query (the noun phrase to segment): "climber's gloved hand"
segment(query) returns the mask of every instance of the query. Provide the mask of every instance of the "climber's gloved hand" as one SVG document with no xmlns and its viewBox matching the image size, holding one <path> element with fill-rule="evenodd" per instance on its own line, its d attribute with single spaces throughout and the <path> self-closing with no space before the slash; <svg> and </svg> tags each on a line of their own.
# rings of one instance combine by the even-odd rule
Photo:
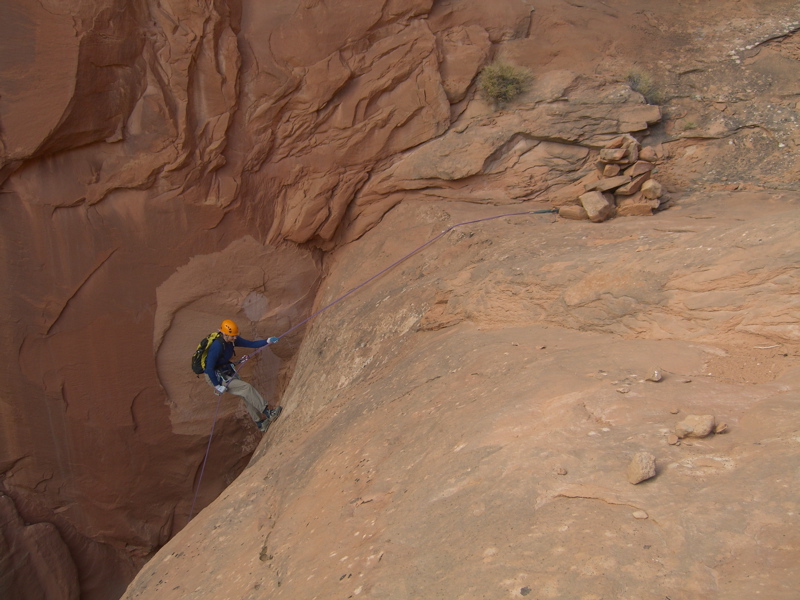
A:
<svg viewBox="0 0 800 600">
<path fill-rule="evenodd" d="M 227 388 L 223 385 L 219 385 L 215 386 L 216 393 L 217 395 L 221 395 L 227 391 Z"/>
<path fill-rule="evenodd" d="M 267 343 L 268 345 L 275 344 L 279 341 L 280 338 L 276 337 L 271 337 L 267 339 Z"/>
</svg>

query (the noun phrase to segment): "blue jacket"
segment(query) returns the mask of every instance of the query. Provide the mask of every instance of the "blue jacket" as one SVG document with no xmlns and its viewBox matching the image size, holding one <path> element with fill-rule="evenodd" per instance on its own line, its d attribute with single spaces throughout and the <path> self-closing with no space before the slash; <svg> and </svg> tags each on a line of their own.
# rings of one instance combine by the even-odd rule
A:
<svg viewBox="0 0 800 600">
<path fill-rule="evenodd" d="M 214 386 L 222 385 L 216 371 L 222 369 L 229 367 L 230 361 L 234 354 L 234 346 L 250 348 L 259 348 L 267 345 L 267 339 L 252 341 L 239 337 L 232 343 L 225 342 L 220 335 L 210 346 L 207 354 L 205 372 L 209 377 Z"/>
</svg>

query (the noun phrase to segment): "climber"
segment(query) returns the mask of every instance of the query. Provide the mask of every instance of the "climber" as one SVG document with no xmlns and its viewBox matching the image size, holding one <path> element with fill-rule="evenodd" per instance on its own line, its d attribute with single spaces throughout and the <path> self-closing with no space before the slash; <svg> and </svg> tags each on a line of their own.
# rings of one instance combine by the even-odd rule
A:
<svg viewBox="0 0 800 600">
<path fill-rule="evenodd" d="M 270 424 L 278 417 L 282 409 L 280 406 L 270 409 L 267 403 L 258 391 L 250 384 L 240 379 L 231 360 L 235 352 L 234 346 L 250 348 L 259 348 L 277 342 L 279 338 L 272 338 L 252 341 L 239 337 L 239 330 L 237 324 L 231 320 L 227 319 L 222 322 L 219 330 L 221 335 L 210 344 L 205 362 L 204 372 L 206 380 L 215 390 L 218 395 L 228 392 L 241 397 L 244 401 L 246 409 L 260 431 L 265 432 Z"/>
</svg>

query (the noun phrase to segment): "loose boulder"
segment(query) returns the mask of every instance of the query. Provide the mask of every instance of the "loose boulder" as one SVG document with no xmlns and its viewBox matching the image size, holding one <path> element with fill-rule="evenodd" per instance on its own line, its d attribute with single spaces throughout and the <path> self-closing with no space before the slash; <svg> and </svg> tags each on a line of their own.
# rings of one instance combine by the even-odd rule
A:
<svg viewBox="0 0 800 600">
<path fill-rule="evenodd" d="M 584 194 L 579 197 L 582 206 L 591 221 L 596 222 L 601 222 L 606 220 L 613 215 L 615 206 L 612 196 L 603 193 L 599 191 L 592 191 Z"/>
</svg>

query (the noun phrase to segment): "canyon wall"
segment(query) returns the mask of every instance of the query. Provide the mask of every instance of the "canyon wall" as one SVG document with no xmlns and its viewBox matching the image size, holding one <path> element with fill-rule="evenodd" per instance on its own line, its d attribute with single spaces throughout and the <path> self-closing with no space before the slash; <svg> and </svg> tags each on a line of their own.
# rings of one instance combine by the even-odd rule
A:
<svg viewBox="0 0 800 600">
<path fill-rule="evenodd" d="M 374 165 L 444 132 L 451 121 L 450 97 L 462 96 L 490 52 L 489 32 L 464 23 L 441 24 L 441 29 L 466 39 L 468 60 L 443 79 L 439 69 L 442 35 L 427 24 L 431 1 L 333 5 L 311 2 L 86 1 L 72 4 L 18 1 L 3 4 L 0 27 L 4 43 L 0 103 L 0 170 L 5 288 L 2 293 L 4 360 L 3 431 L 0 449 L 6 537 L 12 548 L 27 538 L 31 559 L 14 565 L 2 584 L 8 587 L 38 572 L 34 579 L 49 581 L 54 551 L 65 572 L 64 597 L 104 598 L 119 594 L 143 561 L 186 523 L 215 412 L 215 398 L 188 370 L 188 358 L 198 340 L 227 316 L 240 322 L 245 336 L 263 337 L 287 331 L 308 315 L 321 272 L 317 249 L 331 245 L 343 222 L 363 220 L 362 231 L 381 217 L 347 212 Z M 215 497 L 243 467 L 259 440 L 238 403 L 223 401 L 198 501 L 198 509 Z M 301 329 L 247 370 L 247 377 L 273 398 L 280 392 L 302 335 Z M 498 21 L 490 35 L 505 37 L 530 15 L 527 9 L 512 7 L 510 26 Z M 53 524 L 37 537 L 50 540 L 37 549 L 24 534 L 34 523 Z"/>
<path fill-rule="evenodd" d="M 187 367 L 196 343 L 226 317 L 238 321 L 246 338 L 291 333 L 245 369 L 245 377 L 276 402 L 288 384 L 307 328 L 293 329 L 319 307 L 316 291 L 330 271 L 325 254 L 360 238 L 402 201 L 427 199 L 499 205 L 536 201 L 557 205 L 574 201 L 582 179 L 592 171 L 596 150 L 615 135 L 628 132 L 669 147 L 670 159 L 659 166 L 671 191 L 697 186 L 785 185 L 798 160 L 768 141 L 776 136 L 794 145 L 800 142 L 788 108 L 794 106 L 785 73 L 795 73 L 796 6 L 784 1 L 767 10 L 749 2 L 737 3 L 736 39 L 709 27 L 707 36 L 688 37 L 681 17 L 700 23 L 723 10 L 704 7 L 660 7 L 658 2 L 574 5 L 506 0 L 487 6 L 473 0 L 355 2 L 224 0 L 86 0 L 75 2 L 13 0 L 0 6 L 0 241 L 4 258 L 0 333 L 4 347 L 0 468 L 3 547 L 15 558 L 3 572 L 0 590 L 26 590 L 19 597 L 109 598 L 119 596 L 143 563 L 187 523 L 191 510 L 208 505 L 244 468 L 261 440 L 238 402 L 224 398 L 216 415 L 216 397 Z M 475 75 L 495 56 L 526 65 L 534 76 L 531 88 L 513 109 L 498 111 L 475 93 Z M 625 80 L 626 70 L 639 59 L 653 66 L 670 56 L 659 68 L 674 91 L 666 118 Z M 757 150 L 716 159 L 731 147 Z M 352 283 L 367 274 L 351 263 Z M 206 451 L 210 459 L 195 495 Z M 681 43 L 680 57 L 664 54 Z M 719 83 L 710 89 L 700 73 Z M 216 418 L 213 444 L 205 446 Z"/>
</svg>

